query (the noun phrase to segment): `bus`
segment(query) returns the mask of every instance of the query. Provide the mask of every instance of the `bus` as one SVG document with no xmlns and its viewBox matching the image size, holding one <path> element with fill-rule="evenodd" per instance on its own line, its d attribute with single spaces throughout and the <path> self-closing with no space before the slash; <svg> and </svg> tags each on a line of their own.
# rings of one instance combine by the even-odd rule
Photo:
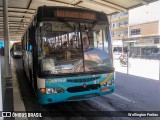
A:
<svg viewBox="0 0 160 120">
<path fill-rule="evenodd" d="M 22 59 L 23 67 L 40 104 L 48 104 L 62 102 L 67 101 L 71 101 L 86 100 L 90 98 L 103 95 L 110 94 L 114 92 L 114 75 L 115 71 L 113 65 L 113 57 L 111 40 L 110 33 L 109 24 L 106 13 L 89 10 L 79 8 L 44 6 L 40 6 L 37 10 L 36 14 L 33 19 L 33 20 L 25 32 L 22 38 Z"/>
<path fill-rule="evenodd" d="M 11 56 L 14 58 L 23 56 L 22 55 L 22 46 L 21 42 L 17 42 L 13 43 L 13 44 L 10 50 Z"/>
</svg>

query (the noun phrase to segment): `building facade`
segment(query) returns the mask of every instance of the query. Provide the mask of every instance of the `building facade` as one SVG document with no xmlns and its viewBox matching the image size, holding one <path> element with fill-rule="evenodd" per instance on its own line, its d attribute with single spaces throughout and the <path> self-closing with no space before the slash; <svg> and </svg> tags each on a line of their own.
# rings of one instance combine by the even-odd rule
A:
<svg viewBox="0 0 160 120">
<path fill-rule="evenodd" d="M 158 59 L 158 58 L 160 55 L 160 18 L 158 9 L 160 5 L 160 1 L 159 1 L 146 5 L 133 9 L 129 10 L 128 12 L 124 12 L 112 15 L 111 18 L 111 27 L 112 33 L 113 47 L 113 51 L 117 51 L 124 52 L 129 51 L 130 55 L 130 57 L 134 57 L 152 59 Z"/>
<path fill-rule="evenodd" d="M 113 44 L 113 51 L 116 52 L 122 53 L 122 52 L 127 50 L 122 46 L 124 46 L 123 42 L 125 38 L 126 40 L 128 37 L 128 12 L 120 12 L 122 13 L 115 14 L 111 16 L 111 21 L 110 19 L 111 25 L 111 29 L 112 33 L 110 34 L 112 34 Z"/>
<path fill-rule="evenodd" d="M 128 46 L 130 52 L 130 56 L 132 57 L 136 57 L 150 59 L 158 59 L 160 51 L 159 50 L 160 39 L 159 34 L 160 33 L 159 31 L 160 21 L 151 21 L 153 22 L 148 22 L 140 24 L 137 24 L 129 26 L 129 38 L 123 42 L 126 44 L 124 45 Z"/>
</svg>

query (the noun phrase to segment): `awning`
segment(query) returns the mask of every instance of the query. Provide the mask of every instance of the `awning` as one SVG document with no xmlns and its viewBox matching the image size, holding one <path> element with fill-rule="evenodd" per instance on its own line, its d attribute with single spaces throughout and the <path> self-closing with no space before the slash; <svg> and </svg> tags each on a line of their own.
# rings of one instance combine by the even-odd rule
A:
<svg viewBox="0 0 160 120">
<path fill-rule="evenodd" d="M 115 13 L 129 10 L 130 9 L 143 5 L 149 4 L 149 3 L 157 1 L 158 0 L 8 0 L 8 6 L 9 22 L 10 40 L 20 40 L 21 38 L 21 37 L 32 20 L 33 17 L 36 11 L 37 7 L 45 5 L 48 6 L 58 6 L 75 7 L 89 9 L 98 11 L 102 11 L 107 14 L 109 15 Z M 2 5 L 3 0 L 0 0 L 0 40 L 3 40 L 3 3 Z"/>
</svg>

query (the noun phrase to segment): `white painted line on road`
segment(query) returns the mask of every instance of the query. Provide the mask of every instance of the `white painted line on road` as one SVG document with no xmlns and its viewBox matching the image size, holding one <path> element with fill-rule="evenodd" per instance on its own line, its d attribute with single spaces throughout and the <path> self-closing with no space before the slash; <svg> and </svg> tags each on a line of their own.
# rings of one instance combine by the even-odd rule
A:
<svg viewBox="0 0 160 120">
<path fill-rule="evenodd" d="M 134 102 L 136 101 L 129 100 L 129 99 L 122 96 L 115 93 L 112 94 L 123 99 L 129 102 Z"/>
</svg>

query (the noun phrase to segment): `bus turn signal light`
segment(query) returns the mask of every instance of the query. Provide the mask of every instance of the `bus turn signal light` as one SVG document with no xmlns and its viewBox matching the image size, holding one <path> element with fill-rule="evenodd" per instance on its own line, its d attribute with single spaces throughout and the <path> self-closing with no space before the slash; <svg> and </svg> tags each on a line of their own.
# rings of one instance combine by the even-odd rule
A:
<svg viewBox="0 0 160 120">
<path fill-rule="evenodd" d="M 46 94 L 46 89 L 44 88 L 42 88 L 40 89 L 41 93 Z"/>
<path fill-rule="evenodd" d="M 46 88 L 46 94 L 52 94 L 63 93 L 64 92 L 62 88 Z"/>
</svg>

